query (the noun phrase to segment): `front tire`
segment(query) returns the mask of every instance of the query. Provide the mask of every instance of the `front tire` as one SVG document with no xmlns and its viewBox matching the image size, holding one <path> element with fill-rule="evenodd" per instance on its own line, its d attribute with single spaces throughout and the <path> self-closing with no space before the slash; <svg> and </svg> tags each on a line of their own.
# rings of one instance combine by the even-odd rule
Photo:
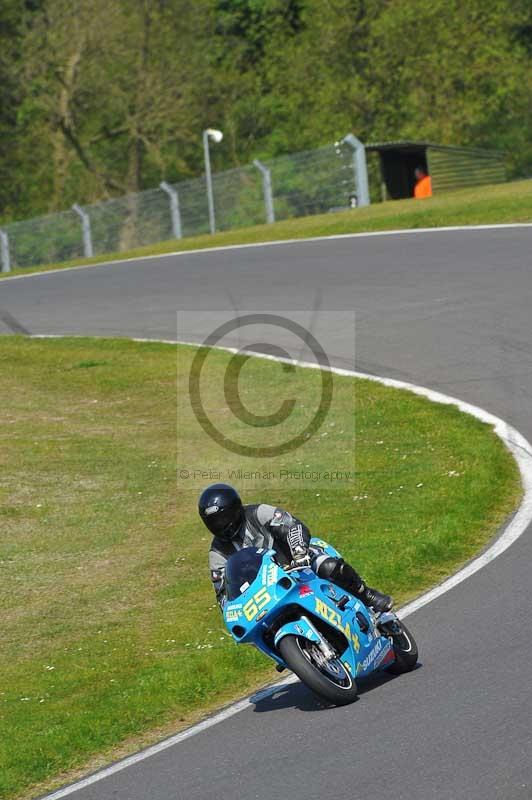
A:
<svg viewBox="0 0 532 800">
<path fill-rule="evenodd" d="M 398 621 L 398 630 L 390 635 L 395 656 L 395 660 L 393 664 L 389 666 L 387 671 L 393 674 L 402 674 L 413 670 L 418 661 L 418 648 L 414 638 L 403 622 Z"/>
<path fill-rule="evenodd" d="M 307 686 L 322 699 L 335 705 L 344 705 L 354 702 L 359 694 L 355 680 L 339 658 L 327 661 L 316 644 L 303 637 L 298 637 L 294 635 L 287 635 L 279 642 L 279 650 L 284 660 L 289 667 L 300 679 Z"/>
</svg>

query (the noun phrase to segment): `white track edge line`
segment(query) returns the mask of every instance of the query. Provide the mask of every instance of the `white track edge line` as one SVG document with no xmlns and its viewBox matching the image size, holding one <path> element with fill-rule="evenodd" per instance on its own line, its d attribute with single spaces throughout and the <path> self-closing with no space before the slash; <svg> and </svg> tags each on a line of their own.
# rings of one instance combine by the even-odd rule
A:
<svg viewBox="0 0 532 800">
<path fill-rule="evenodd" d="M 445 581 L 422 595 L 399 610 L 401 617 L 409 616 L 438 597 L 447 592 L 489 563 L 511 546 L 525 531 L 532 521 L 532 446 L 523 435 L 503 420 L 481 408 L 442 393 L 410 383 L 394 379 L 380 377 L 357 371 L 334 367 L 329 370 L 335 374 L 369 380 L 389 387 L 407 390 L 439 404 L 452 405 L 491 426 L 515 458 L 520 471 L 523 488 L 523 497 L 518 510 L 501 534 L 487 550 Z M 297 682 L 297 676 L 290 676 L 233 704 L 212 716 L 193 726 L 141 751 L 112 764 L 81 780 L 42 797 L 41 800 L 58 800 L 161 752 L 239 713 L 249 707 L 251 703 L 272 695 L 283 685 Z M 249 351 L 249 354 L 266 360 L 291 363 L 301 367 L 321 369 L 319 364 L 300 361 Z M 135 342 L 158 342 L 164 344 L 198 346 L 198 342 L 190 342 L 132 337 L 123 337 Z M 70 337 L 66 335 L 34 335 L 29 338 L 109 338 L 105 337 Z M 215 347 L 220 350 L 237 353 L 239 349 L 228 347 Z"/>
<path fill-rule="evenodd" d="M 198 254 L 215 253 L 224 251 L 306 243 L 311 242 L 329 241 L 370 237 L 404 235 L 410 235 L 467 231 L 478 231 L 523 228 L 532 228 L 532 223 L 501 223 L 497 224 L 453 226 L 384 230 L 319 236 L 228 245 L 176 251 L 150 255 L 149 254 L 121 259 L 105 260 L 89 264 L 32 272 L 26 275 L 15 275 L 0 278 L 0 284 L 5 281 L 10 281 L 77 271 L 102 266 L 114 266 L 127 263 Z"/>
</svg>

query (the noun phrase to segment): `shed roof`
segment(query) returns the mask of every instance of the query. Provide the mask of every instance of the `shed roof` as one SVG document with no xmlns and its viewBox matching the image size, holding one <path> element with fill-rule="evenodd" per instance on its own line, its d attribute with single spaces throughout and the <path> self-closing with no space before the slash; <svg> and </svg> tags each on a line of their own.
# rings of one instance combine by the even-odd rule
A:
<svg viewBox="0 0 532 800">
<path fill-rule="evenodd" d="M 480 156 L 503 155 L 502 151 L 492 149 L 465 147 L 445 145 L 424 141 L 399 140 L 395 141 L 370 143 L 365 145 L 366 151 L 375 151 L 379 152 L 389 150 L 400 150 L 405 152 L 412 151 L 418 151 L 422 148 L 429 148 L 441 151 L 476 154 Z"/>
<path fill-rule="evenodd" d="M 424 148 L 430 146 L 430 143 L 422 141 L 418 142 L 403 140 L 398 141 L 370 143 L 365 145 L 366 150 L 372 150 L 379 151 L 393 149 L 405 150 Z"/>
</svg>

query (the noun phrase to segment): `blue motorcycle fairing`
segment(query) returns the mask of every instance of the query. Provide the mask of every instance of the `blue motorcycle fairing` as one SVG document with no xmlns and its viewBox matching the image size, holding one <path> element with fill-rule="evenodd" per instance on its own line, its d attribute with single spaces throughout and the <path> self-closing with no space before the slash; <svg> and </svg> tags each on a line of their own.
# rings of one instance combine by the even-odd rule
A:
<svg viewBox="0 0 532 800">
<path fill-rule="evenodd" d="M 310 542 L 310 547 L 318 547 L 323 550 L 326 555 L 337 558 L 341 558 L 341 554 L 331 545 L 322 539 L 315 537 L 311 537 Z"/>
<path fill-rule="evenodd" d="M 360 600 L 339 587 L 318 577 L 311 569 L 285 571 L 275 560 L 275 551 L 254 550 L 249 559 L 245 550 L 238 551 L 229 561 L 232 584 L 232 594 L 241 593 L 226 602 L 223 611 L 225 624 L 237 643 L 245 643 L 254 645 L 277 663 L 286 666 L 277 649 L 277 642 L 286 635 L 302 635 L 314 642 L 316 633 L 320 637 L 320 629 L 325 625 L 343 635 L 335 638 L 345 643 L 344 651 L 338 654 L 344 665 L 356 677 L 363 677 L 392 663 L 394 659 L 393 647 L 389 638 L 381 635 L 373 615 Z M 239 586 L 239 563 L 245 564 L 243 583 Z M 337 602 L 346 595 L 349 599 L 343 608 L 338 607 Z M 323 540 L 317 540 L 316 545 L 325 550 Z M 250 574 L 249 565 L 254 560 L 256 565 Z M 303 629 L 303 634 L 294 627 L 298 622 Z M 309 624 L 300 622 L 303 616 Z M 280 627 L 276 631 L 277 619 Z M 283 620 L 288 614 L 291 619 Z"/>
</svg>

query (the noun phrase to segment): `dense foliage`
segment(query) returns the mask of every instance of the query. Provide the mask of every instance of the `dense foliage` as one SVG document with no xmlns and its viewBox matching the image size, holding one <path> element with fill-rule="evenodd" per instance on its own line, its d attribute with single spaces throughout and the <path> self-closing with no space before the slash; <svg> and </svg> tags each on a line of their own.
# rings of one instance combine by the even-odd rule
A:
<svg viewBox="0 0 532 800">
<path fill-rule="evenodd" d="M 179 180 L 202 172 L 201 130 L 209 125 L 223 128 L 225 139 L 212 153 L 215 170 L 238 165 L 255 157 L 276 155 L 326 143 L 352 130 L 364 141 L 404 138 L 425 139 L 441 143 L 495 147 L 507 151 L 511 175 L 532 173 L 531 109 L 532 105 L 532 5 L 529 0 L 285 0 L 107 0 L 2 0 L 0 15 L 0 218 L 8 220 L 61 209 L 75 201 L 86 202 L 155 186 L 161 179 Z"/>
</svg>

